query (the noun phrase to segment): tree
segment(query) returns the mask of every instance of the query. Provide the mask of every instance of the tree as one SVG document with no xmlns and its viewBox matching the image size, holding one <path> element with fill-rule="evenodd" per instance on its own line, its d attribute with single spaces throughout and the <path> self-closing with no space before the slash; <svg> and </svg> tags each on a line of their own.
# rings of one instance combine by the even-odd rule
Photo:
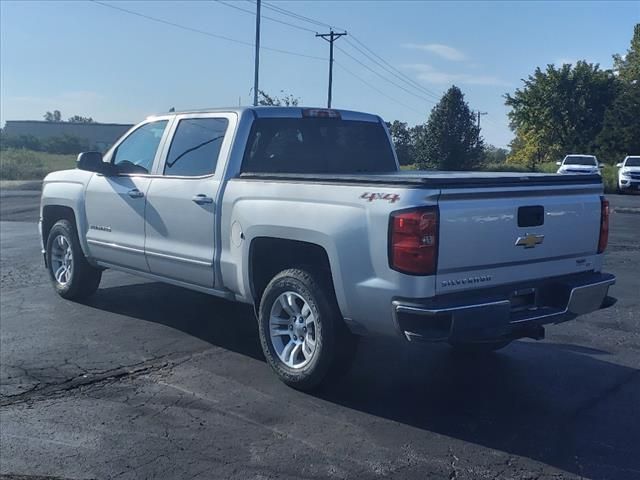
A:
<svg viewBox="0 0 640 480">
<path fill-rule="evenodd" d="M 69 123 L 95 123 L 95 122 L 92 117 L 85 117 L 77 115 L 71 116 L 68 120 Z"/>
<path fill-rule="evenodd" d="M 558 155 L 566 153 L 591 153 L 597 149 L 596 137 L 602 128 L 606 110 L 618 93 L 618 83 L 612 71 L 600 69 L 598 65 L 579 60 L 575 66 L 566 64 L 558 68 L 549 64 L 544 72 L 539 68 L 524 81 L 524 87 L 516 90 L 514 94 L 505 96 L 505 104 L 510 107 L 509 118 L 517 140 L 512 145 L 512 161 L 517 158 L 528 164 L 556 160 Z"/>
<path fill-rule="evenodd" d="M 619 162 L 624 156 L 637 154 L 640 150 L 640 23 L 634 27 L 634 33 L 630 47 L 624 57 L 617 54 L 613 56 L 615 70 L 619 80 L 619 94 L 606 111 L 604 118 L 603 127 L 597 139 L 599 146 L 598 155 L 612 163 Z"/>
<path fill-rule="evenodd" d="M 506 164 L 526 166 L 528 170 L 533 172 L 537 171 L 539 166 L 549 158 L 560 158 L 562 151 L 558 148 L 547 145 L 532 129 L 528 131 L 517 131 L 515 137 L 510 144 L 511 151 L 506 160 Z"/>
<path fill-rule="evenodd" d="M 423 167 L 428 164 L 428 160 L 426 148 L 426 140 L 425 142 L 427 123 L 416 125 L 410 129 L 411 140 L 413 147 L 413 155 L 414 159 L 413 163 Z"/>
<path fill-rule="evenodd" d="M 283 97 L 272 96 L 261 90 L 258 90 L 258 105 L 265 106 L 296 106 L 300 103 L 301 99 L 290 94 L 286 94 L 282 89 L 280 92 Z"/>
<path fill-rule="evenodd" d="M 609 109 L 606 111 L 602 130 L 597 139 L 599 145 L 598 155 L 610 163 L 620 162 L 626 155 L 638 155 L 640 151 L 640 82 L 636 82 L 624 87 Z"/>
<path fill-rule="evenodd" d="M 391 123 L 387 122 L 387 124 L 395 149 L 400 165 L 410 165 L 415 163 L 414 151 L 415 147 L 411 131 L 412 129 L 408 128 L 407 123 L 395 120 Z"/>
<path fill-rule="evenodd" d="M 502 164 L 506 162 L 506 159 L 509 152 L 507 149 L 493 146 L 494 145 L 488 145 L 485 150 L 485 162 L 491 164 Z"/>
<path fill-rule="evenodd" d="M 635 83 L 640 82 L 640 24 L 636 24 L 634 28 L 634 33 L 632 38 L 630 47 L 627 52 L 627 54 L 623 56 L 616 54 L 613 56 L 614 64 L 614 71 L 616 71 L 622 81 L 628 83 Z"/>
<path fill-rule="evenodd" d="M 436 167 L 442 170 L 468 170 L 480 165 L 484 155 L 484 144 L 472 113 L 464 99 L 464 95 L 458 87 L 452 86 L 432 110 L 419 146 L 424 149 L 425 158 L 421 159 L 421 167 Z"/>
<path fill-rule="evenodd" d="M 50 122 L 61 122 L 62 120 L 61 112 L 58 110 L 54 110 L 53 112 L 47 111 L 44 115 L 44 117 L 45 121 Z"/>
</svg>

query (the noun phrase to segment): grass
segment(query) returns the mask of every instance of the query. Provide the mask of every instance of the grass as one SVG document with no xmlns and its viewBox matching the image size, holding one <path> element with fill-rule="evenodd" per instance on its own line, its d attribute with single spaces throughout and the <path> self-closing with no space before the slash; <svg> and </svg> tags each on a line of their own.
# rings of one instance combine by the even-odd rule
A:
<svg viewBox="0 0 640 480">
<path fill-rule="evenodd" d="M 54 154 L 23 149 L 9 149 L 0 151 L 0 180 L 41 180 L 49 173 L 53 171 L 74 168 L 77 155 L 72 155 Z"/>
</svg>

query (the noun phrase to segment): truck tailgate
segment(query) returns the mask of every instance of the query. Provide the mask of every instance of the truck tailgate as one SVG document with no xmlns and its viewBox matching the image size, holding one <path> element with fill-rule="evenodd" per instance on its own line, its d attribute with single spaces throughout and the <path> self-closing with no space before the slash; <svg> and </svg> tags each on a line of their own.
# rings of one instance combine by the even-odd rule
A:
<svg viewBox="0 0 640 480">
<path fill-rule="evenodd" d="M 440 235 L 436 288 L 437 293 L 447 293 L 540 278 L 599 269 L 600 258 L 597 254 L 600 226 L 602 185 L 593 183 L 581 185 L 555 185 L 508 188 L 443 189 L 439 199 L 440 221 Z"/>
</svg>

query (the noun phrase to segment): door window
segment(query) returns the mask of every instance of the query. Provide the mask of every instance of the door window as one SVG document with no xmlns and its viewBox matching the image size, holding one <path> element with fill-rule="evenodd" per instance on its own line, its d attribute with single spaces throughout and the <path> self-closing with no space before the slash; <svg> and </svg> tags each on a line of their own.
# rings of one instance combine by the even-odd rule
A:
<svg viewBox="0 0 640 480">
<path fill-rule="evenodd" d="M 225 118 L 192 118 L 180 120 L 173 138 L 166 161 L 164 175 L 189 176 L 201 176 L 214 174 L 222 143 L 229 121 Z"/>
<path fill-rule="evenodd" d="M 146 174 L 150 173 L 157 150 L 167 124 L 167 119 L 149 123 L 143 125 L 129 135 L 117 148 L 113 157 L 113 163 L 117 168 L 119 173 L 141 173 Z"/>
</svg>

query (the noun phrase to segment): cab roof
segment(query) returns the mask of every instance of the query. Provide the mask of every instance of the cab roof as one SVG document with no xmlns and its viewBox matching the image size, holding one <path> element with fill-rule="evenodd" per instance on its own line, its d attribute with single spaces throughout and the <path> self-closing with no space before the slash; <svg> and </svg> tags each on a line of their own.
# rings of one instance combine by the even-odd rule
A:
<svg viewBox="0 0 640 480">
<path fill-rule="evenodd" d="M 240 116 L 247 111 L 253 112 L 256 118 L 303 118 L 303 111 L 330 111 L 340 113 L 340 118 L 347 120 L 356 120 L 374 122 L 381 122 L 382 120 L 379 116 L 367 113 L 340 109 L 329 109 L 321 107 L 303 107 L 297 106 L 293 107 L 273 106 L 235 106 L 237 107 L 192 109 L 169 112 L 158 113 L 154 116 L 178 115 L 196 113 L 236 113 Z"/>
</svg>

